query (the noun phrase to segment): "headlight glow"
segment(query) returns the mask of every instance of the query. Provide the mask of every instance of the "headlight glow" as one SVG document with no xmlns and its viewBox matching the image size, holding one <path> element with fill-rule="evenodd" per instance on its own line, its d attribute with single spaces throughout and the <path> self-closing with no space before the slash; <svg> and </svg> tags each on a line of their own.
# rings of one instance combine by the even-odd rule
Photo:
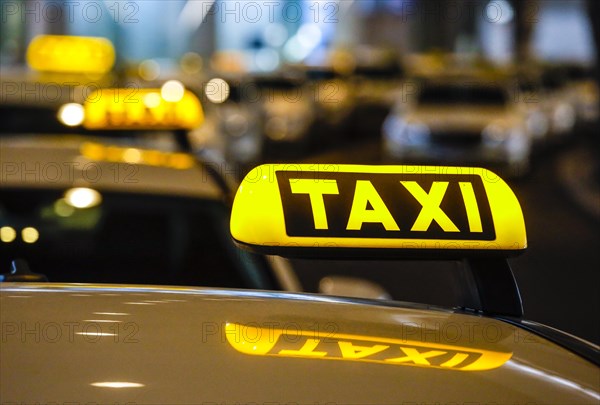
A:
<svg viewBox="0 0 600 405">
<path fill-rule="evenodd" d="M 430 139 L 430 130 L 428 126 L 419 122 L 410 121 L 408 122 L 395 116 L 384 124 L 385 128 L 384 128 L 390 141 L 398 145 L 414 146 L 427 144 Z"/>
<path fill-rule="evenodd" d="M 510 130 L 496 123 L 492 123 L 485 127 L 482 133 L 483 141 L 485 145 L 492 146 L 496 146 L 501 144 L 505 142 L 509 138 L 510 134 Z"/>
<path fill-rule="evenodd" d="M 77 103 L 69 103 L 62 106 L 59 110 L 58 114 L 58 118 L 60 122 L 67 126 L 77 126 L 83 123 L 84 117 L 84 110 L 83 106 Z"/>
</svg>

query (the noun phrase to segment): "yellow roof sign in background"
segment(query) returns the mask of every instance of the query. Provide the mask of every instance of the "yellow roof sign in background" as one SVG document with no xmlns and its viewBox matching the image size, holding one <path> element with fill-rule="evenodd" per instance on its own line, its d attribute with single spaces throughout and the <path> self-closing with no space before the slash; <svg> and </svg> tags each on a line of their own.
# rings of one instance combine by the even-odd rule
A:
<svg viewBox="0 0 600 405">
<path fill-rule="evenodd" d="M 28 48 L 26 57 L 29 65 L 34 70 L 47 72 L 103 74 L 111 70 L 115 62 L 115 51 L 111 42 L 107 38 L 52 35 L 41 35 L 34 38 Z"/>
<path fill-rule="evenodd" d="M 89 129 L 192 129 L 198 127 L 203 122 L 204 116 L 200 102 L 194 94 L 187 90 L 183 90 L 176 101 L 167 101 L 161 94 L 161 89 L 117 88 L 119 89 L 100 89 L 89 95 L 84 104 L 85 114 L 83 125 Z"/>
</svg>

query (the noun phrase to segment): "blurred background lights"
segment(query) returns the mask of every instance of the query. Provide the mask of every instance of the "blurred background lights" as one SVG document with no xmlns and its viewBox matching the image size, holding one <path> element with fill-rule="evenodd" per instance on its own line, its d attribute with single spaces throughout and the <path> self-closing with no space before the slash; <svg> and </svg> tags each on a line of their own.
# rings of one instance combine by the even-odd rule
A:
<svg viewBox="0 0 600 405">
<path fill-rule="evenodd" d="M 485 14 L 488 21 L 492 23 L 501 24 L 506 24 L 512 21 L 514 17 L 514 11 L 512 7 L 508 1 L 504 0 L 494 0 L 487 4 L 485 10 Z"/>
<path fill-rule="evenodd" d="M 27 227 L 22 230 L 22 238 L 25 243 L 27 243 L 31 244 L 36 242 L 39 238 L 39 234 L 38 230 L 32 227 Z"/>
<path fill-rule="evenodd" d="M 5 226 L 0 228 L 0 240 L 5 243 L 9 243 L 14 241 L 16 237 L 16 233 L 15 229 L 9 226 Z"/>
<path fill-rule="evenodd" d="M 272 48 L 264 48 L 256 52 L 255 59 L 255 63 L 258 69 L 262 71 L 273 71 L 279 66 L 280 60 L 278 52 Z"/>
<path fill-rule="evenodd" d="M 90 208 L 96 206 L 100 204 L 102 199 L 101 195 L 96 190 L 89 188 L 73 188 L 68 190 L 65 194 L 65 199 L 66 203 L 76 208 L 84 209 L 85 208 Z"/>
<path fill-rule="evenodd" d="M 303 24 L 296 34 L 287 41 L 283 49 L 284 55 L 287 59 L 293 62 L 299 62 L 303 60 L 307 57 L 318 47 L 322 40 L 323 36 L 321 29 L 315 24 Z"/>
<path fill-rule="evenodd" d="M 279 47 L 283 45 L 288 38 L 288 34 L 287 30 L 284 25 L 278 23 L 268 24 L 263 33 L 265 43 L 270 46 L 275 47 Z"/>
<path fill-rule="evenodd" d="M 304 24 L 299 28 L 297 35 L 299 43 L 304 47 L 308 49 L 312 49 L 318 45 L 322 38 L 322 33 L 320 28 L 315 24 Z"/>
<path fill-rule="evenodd" d="M 230 92 L 230 87 L 228 83 L 224 80 L 220 78 L 213 78 L 206 84 L 205 89 L 205 93 L 209 101 L 216 103 L 222 103 L 228 99 Z"/>
<path fill-rule="evenodd" d="M 135 164 L 140 163 L 142 160 L 142 153 L 139 149 L 135 148 L 126 148 L 123 152 L 123 159 L 126 163 Z"/>
<path fill-rule="evenodd" d="M 149 59 L 141 62 L 138 68 L 138 72 L 141 78 L 147 81 L 151 81 L 157 79 L 160 74 L 160 66 L 155 60 Z"/>
<path fill-rule="evenodd" d="M 144 104 L 147 108 L 155 108 L 159 106 L 161 102 L 161 98 L 160 94 L 153 92 L 145 95 L 143 100 Z"/>
<path fill-rule="evenodd" d="M 183 98 L 185 90 L 184 85 L 180 82 L 176 80 L 170 80 L 165 82 L 161 88 L 161 95 L 164 100 L 170 102 L 178 102 Z"/>
<path fill-rule="evenodd" d="M 75 208 L 67 203 L 64 198 L 60 198 L 62 199 L 59 199 L 55 202 L 53 207 L 55 212 L 57 216 L 63 217 L 67 217 L 71 216 L 75 212 Z"/>
<path fill-rule="evenodd" d="M 58 116 L 59 120 L 65 125 L 70 126 L 75 126 L 79 125 L 83 122 L 84 118 L 84 110 L 83 106 L 77 103 L 69 103 L 64 105 L 59 109 Z"/>
<path fill-rule="evenodd" d="M 180 61 L 180 66 L 182 71 L 187 74 L 194 74 L 198 73 L 202 70 L 203 64 L 203 59 L 198 53 L 194 52 L 186 52 L 182 57 Z"/>
</svg>

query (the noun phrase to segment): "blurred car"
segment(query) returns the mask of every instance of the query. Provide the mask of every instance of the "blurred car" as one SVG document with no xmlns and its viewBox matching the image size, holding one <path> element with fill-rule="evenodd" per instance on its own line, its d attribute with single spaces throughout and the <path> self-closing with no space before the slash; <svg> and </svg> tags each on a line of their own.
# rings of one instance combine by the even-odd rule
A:
<svg viewBox="0 0 600 405">
<path fill-rule="evenodd" d="M 305 82 L 302 77 L 290 76 L 279 73 L 259 74 L 252 77 L 252 83 L 256 90 L 256 97 L 248 99 L 247 103 L 259 103 L 260 130 L 263 136 L 264 154 L 264 159 L 272 159 L 278 157 L 295 157 L 302 156 L 308 152 L 311 144 L 311 129 L 315 122 L 316 116 L 315 102 L 305 87 Z"/>
<path fill-rule="evenodd" d="M 575 106 L 577 114 L 577 120 L 583 125 L 597 123 L 600 118 L 600 94 L 598 83 L 594 73 L 594 68 L 590 66 L 575 64 L 567 64 L 563 66 L 569 85 L 573 87 L 573 91 L 575 94 Z"/>
<path fill-rule="evenodd" d="M 516 94 L 517 102 L 521 105 L 526 115 L 526 124 L 528 132 L 532 135 L 533 142 L 538 144 L 552 139 L 553 135 L 552 128 L 552 123 L 554 119 L 555 100 L 549 95 L 542 85 L 540 80 L 532 76 L 516 76 L 516 83 L 517 90 Z"/>
<path fill-rule="evenodd" d="M 71 103 L 82 103 L 87 95 L 93 91 L 107 87 L 110 79 L 103 77 L 97 80 L 81 75 L 71 75 L 16 71 L 8 71 L 0 76 L 0 87 L 2 91 L 0 95 L 0 133 L 25 133 L 29 132 L 52 133 L 73 133 L 86 131 L 67 124 L 60 119 L 61 107 Z"/>
<path fill-rule="evenodd" d="M 307 85 L 305 89 L 315 104 L 316 114 L 316 122 L 311 131 L 313 151 L 323 151 L 340 146 L 348 137 L 351 132 L 352 118 L 356 111 L 356 93 L 349 78 L 349 73 L 332 64 L 322 65 L 303 65 L 297 68 L 306 76 Z"/>
<path fill-rule="evenodd" d="M 305 75 L 317 105 L 318 111 L 318 119 L 326 125 L 332 128 L 343 124 L 348 117 L 354 110 L 356 100 L 354 91 L 350 84 L 348 74 L 337 70 L 335 66 L 329 65 L 306 65 L 301 68 Z"/>
<path fill-rule="evenodd" d="M 551 105 L 551 123 L 550 132 L 552 136 L 561 137 L 572 135 L 574 129 L 577 122 L 577 114 L 576 99 L 580 97 L 576 92 L 575 88 L 569 85 L 568 78 L 565 70 L 557 66 L 548 66 L 543 68 L 541 75 L 541 81 L 547 103 Z"/>
<path fill-rule="evenodd" d="M 204 84 L 205 114 L 205 119 L 202 125 L 190 132 L 190 137 L 194 151 L 208 149 L 218 151 L 236 174 L 238 181 L 255 165 L 262 160 L 264 145 L 264 136 L 261 130 L 260 111 L 260 104 L 255 98 L 257 93 L 256 88 L 251 81 L 244 77 L 216 77 L 209 80 Z"/>
<path fill-rule="evenodd" d="M 199 101 L 186 90 L 178 101 L 163 100 L 159 89 L 101 89 L 82 104 L 67 103 L 54 118 L 80 131 L 54 133 L 52 125 L 45 131 L 26 125 L 14 133 L 0 132 L 1 180 L 0 201 L 0 266 L 7 275 L 12 262 L 23 259 L 28 267 L 52 281 L 75 282 L 212 285 L 245 288 L 295 289 L 289 265 L 277 259 L 247 256 L 229 241 L 226 227 L 234 183 L 221 169 L 219 162 L 186 152 L 187 130 L 196 127 L 203 118 Z M 20 113 L 31 122 L 35 122 L 35 111 L 24 110 Z M 194 248 L 195 242 L 205 239 L 205 249 Z M 17 274 L 9 277 L 15 280 L 23 279 Z"/>
<path fill-rule="evenodd" d="M 519 175 L 528 172 L 532 138 L 527 127 L 526 116 L 512 99 L 506 86 L 493 82 L 460 80 L 423 81 L 414 94 L 405 95 L 397 101 L 394 109 L 386 119 L 383 126 L 383 152 L 385 160 L 415 163 L 425 163 L 430 162 L 460 164 L 479 164 L 498 167 L 510 175 Z"/>
<path fill-rule="evenodd" d="M 445 308 L 382 300 L 369 300 L 307 294 L 184 287 L 157 287 L 36 283 L 0 283 L 2 330 L 0 373 L 0 394 L 7 403 L 62 402 L 135 403 L 350 403 L 354 404 L 449 403 L 525 403 L 588 404 L 598 401 L 598 347 L 551 328 L 522 319 L 520 296 L 505 258 L 526 248 L 524 222 L 517 198 L 502 180 L 483 169 L 461 168 L 463 174 L 450 173 L 448 168 L 405 166 L 339 166 L 336 171 L 316 171 L 313 165 L 302 165 L 289 171 L 268 164 L 252 171 L 238 190 L 230 222 L 231 236 L 251 252 L 270 252 L 285 256 L 324 257 L 335 259 L 433 257 L 440 260 L 465 259 L 466 266 L 458 283 L 467 293 L 461 307 Z M 436 211 L 415 189 L 426 184 L 447 184 L 449 204 L 438 204 Z M 423 208 L 442 229 L 425 226 L 424 230 L 412 230 L 404 224 L 423 221 L 411 201 L 418 196 Z M 383 208 L 388 206 L 401 229 L 393 230 Z M 460 227 L 458 231 L 450 230 L 440 211 Z M 411 193 L 388 193 L 390 187 L 403 188 Z"/>
<path fill-rule="evenodd" d="M 383 122 L 395 103 L 402 95 L 402 87 L 404 80 L 404 69 L 401 63 L 400 56 L 395 52 L 386 48 L 363 47 L 355 50 L 355 64 L 350 81 L 350 85 L 356 93 L 356 104 L 350 127 L 354 138 L 363 139 L 377 137 L 381 135 L 378 131 L 373 131 L 373 128 L 381 128 Z"/>
<path fill-rule="evenodd" d="M 204 87 L 204 95 L 207 100 L 207 122 L 189 133 L 196 149 L 207 147 L 220 151 L 228 162 L 242 173 L 240 178 L 257 163 L 265 159 L 271 159 L 277 156 L 290 157 L 302 156 L 308 152 L 311 142 L 311 132 L 315 119 L 315 107 L 314 102 L 306 88 L 304 80 L 297 74 L 289 75 L 280 73 L 216 77 L 209 80 Z"/>
<path fill-rule="evenodd" d="M 393 96 L 396 89 L 397 92 L 405 73 L 399 56 L 393 51 L 384 49 L 370 48 L 357 50 L 356 61 L 352 74 L 355 84 L 358 88 L 357 93 L 358 103 L 365 103 L 381 104 L 390 107 L 396 99 Z"/>
</svg>

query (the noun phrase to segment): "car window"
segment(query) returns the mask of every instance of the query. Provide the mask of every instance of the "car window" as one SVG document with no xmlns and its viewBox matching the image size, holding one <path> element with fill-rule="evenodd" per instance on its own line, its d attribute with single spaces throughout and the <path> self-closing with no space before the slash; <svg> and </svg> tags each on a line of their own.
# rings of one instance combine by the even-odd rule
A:
<svg viewBox="0 0 600 405">
<path fill-rule="evenodd" d="M 54 108 L 49 106 L 35 106 L 13 105 L 2 105 L 0 108 L 0 133 L 5 134 L 37 133 L 58 134 L 73 132 L 73 130 L 59 122 L 57 118 L 58 108 Z"/>
<path fill-rule="evenodd" d="M 11 238 L 4 237 L 0 245 L 0 264 L 2 273 L 7 273 L 11 260 L 23 258 L 34 272 L 45 274 L 51 282 L 79 282 L 184 285 L 245 288 L 273 288 L 266 270 L 266 262 L 235 247 L 228 234 L 228 212 L 225 205 L 217 201 L 178 197 L 109 192 L 101 192 L 101 204 L 80 210 L 67 203 L 63 197 L 66 190 L 4 189 L 0 191 L 0 225 Z"/>
</svg>

